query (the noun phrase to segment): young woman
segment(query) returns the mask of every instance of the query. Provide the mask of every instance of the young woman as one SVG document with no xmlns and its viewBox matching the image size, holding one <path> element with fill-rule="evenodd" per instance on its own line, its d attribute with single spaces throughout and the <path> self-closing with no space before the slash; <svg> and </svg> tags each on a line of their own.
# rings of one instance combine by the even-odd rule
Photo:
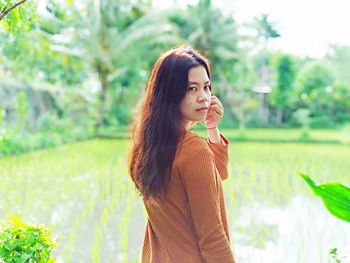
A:
<svg viewBox="0 0 350 263">
<path fill-rule="evenodd" d="M 129 172 L 137 190 L 142 197 L 148 215 L 144 241 L 140 258 L 141 263 L 198 263 L 202 262 L 211 263 L 231 263 L 235 262 L 230 245 L 230 240 L 221 181 L 228 177 L 227 167 L 228 159 L 228 141 L 219 130 L 218 125 L 222 118 L 224 110 L 221 102 L 212 92 L 210 69 L 208 60 L 191 48 L 183 47 L 174 48 L 161 55 L 154 66 L 139 108 L 139 112 L 132 126 L 132 134 L 131 147 L 129 155 Z M 193 124 L 204 121 L 208 134 L 207 140 L 190 131 Z"/>
</svg>

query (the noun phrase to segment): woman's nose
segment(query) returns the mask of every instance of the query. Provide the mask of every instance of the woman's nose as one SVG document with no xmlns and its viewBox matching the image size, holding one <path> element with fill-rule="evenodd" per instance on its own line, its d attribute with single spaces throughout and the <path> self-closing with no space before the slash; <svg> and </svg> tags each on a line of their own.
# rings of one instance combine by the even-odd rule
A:
<svg viewBox="0 0 350 263">
<path fill-rule="evenodd" d="M 199 102 L 206 101 L 210 100 L 209 99 L 209 96 L 211 95 L 207 94 L 203 91 L 203 92 L 200 93 L 198 97 Z"/>
</svg>

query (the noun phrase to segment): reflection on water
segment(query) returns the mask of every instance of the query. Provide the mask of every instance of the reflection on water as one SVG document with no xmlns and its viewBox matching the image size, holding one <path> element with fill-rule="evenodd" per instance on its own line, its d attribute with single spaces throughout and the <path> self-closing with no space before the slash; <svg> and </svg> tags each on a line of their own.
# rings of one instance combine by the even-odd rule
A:
<svg viewBox="0 0 350 263">
<path fill-rule="evenodd" d="M 333 217 L 326 209 L 323 205 L 320 198 L 315 197 L 307 198 L 304 196 L 299 195 L 292 198 L 290 204 L 282 208 L 276 208 L 259 204 L 252 207 L 242 207 L 235 211 L 230 211 L 230 207 L 227 207 L 228 211 L 237 215 L 235 220 L 230 223 L 231 239 L 231 243 L 237 262 L 242 263 L 327 263 L 333 262 L 329 255 L 329 250 L 334 247 L 338 248 L 338 254 L 343 257 L 341 263 L 350 263 L 350 224 Z M 130 233 L 128 259 L 136 259 L 142 245 L 145 222 L 140 220 L 140 214 L 136 213 L 131 223 L 134 227 L 130 229 Z M 139 211 L 142 208 L 140 203 L 135 209 Z"/>
<path fill-rule="evenodd" d="M 241 207 L 236 211 L 230 211 L 230 207 L 227 206 L 228 213 L 233 213 L 238 216 L 230 223 L 231 239 L 231 244 L 238 263 L 326 263 L 331 262 L 329 255 L 329 249 L 336 247 L 339 251 L 339 255 L 348 257 L 342 260 L 342 263 L 349 263 L 350 247 L 350 224 L 333 217 L 324 207 L 320 199 L 316 197 L 308 198 L 301 196 L 296 196 L 291 199 L 290 204 L 283 208 L 277 208 L 257 204 L 253 207 Z M 136 226 L 130 229 L 129 250 L 128 259 L 136 259 L 142 244 L 145 222 L 140 223 L 140 214 L 136 214 L 131 220 L 130 224 Z M 135 209 L 142 209 L 140 202 Z"/>
<path fill-rule="evenodd" d="M 283 208 L 276 208 L 259 204 L 252 207 L 241 207 L 236 211 L 232 211 L 227 207 L 229 212 L 237 215 L 235 220 L 230 223 L 231 239 L 231 243 L 237 262 L 242 263 L 325 263 L 331 262 L 329 254 L 329 249 L 336 247 L 339 251 L 339 255 L 348 257 L 343 259 L 342 263 L 350 263 L 350 224 L 333 217 L 324 207 L 320 199 L 316 197 L 308 198 L 299 195 L 292 198 L 291 203 Z M 142 245 L 145 222 L 140 220 L 141 213 L 137 212 L 129 223 L 135 227 L 130 228 L 128 259 L 136 259 Z M 142 210 L 140 202 L 134 211 Z"/>
<path fill-rule="evenodd" d="M 330 249 L 336 247 L 339 251 L 340 256 L 350 255 L 350 224 L 333 217 L 324 207 L 320 199 L 315 197 L 310 199 L 300 196 L 295 196 L 288 207 L 282 208 L 275 208 L 266 206 L 258 205 L 251 207 L 240 208 L 236 214 L 238 215 L 237 221 L 231 223 L 232 246 L 238 262 L 271 263 L 271 262 L 292 263 L 300 262 L 321 263 L 331 262 L 328 254 Z M 350 262 L 349 257 L 341 262 Z"/>
</svg>

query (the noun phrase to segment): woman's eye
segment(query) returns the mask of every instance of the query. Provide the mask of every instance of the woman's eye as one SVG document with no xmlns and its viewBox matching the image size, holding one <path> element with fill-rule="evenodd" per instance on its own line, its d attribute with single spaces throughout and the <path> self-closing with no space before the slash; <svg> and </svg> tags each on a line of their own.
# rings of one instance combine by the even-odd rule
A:
<svg viewBox="0 0 350 263">
<path fill-rule="evenodd" d="M 189 87 L 190 92 L 191 91 L 197 89 L 194 87 Z"/>
<path fill-rule="evenodd" d="M 209 88 L 210 90 L 210 86 L 208 85 L 207 84 L 204 88 L 208 90 Z"/>
</svg>

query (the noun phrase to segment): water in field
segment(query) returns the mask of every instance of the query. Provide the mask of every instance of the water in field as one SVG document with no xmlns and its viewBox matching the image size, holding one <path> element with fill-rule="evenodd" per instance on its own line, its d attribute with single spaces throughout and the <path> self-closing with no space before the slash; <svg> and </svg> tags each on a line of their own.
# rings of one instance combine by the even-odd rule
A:
<svg viewBox="0 0 350 263">
<path fill-rule="evenodd" d="M 252 262 L 256 263 L 285 262 L 330 262 L 329 250 L 335 246 L 344 255 L 350 255 L 350 225 L 331 216 L 325 209 L 319 200 L 315 200 L 301 196 L 294 196 L 289 205 L 285 207 L 275 207 L 257 204 L 249 207 L 241 207 L 237 210 L 230 209 L 230 206 L 227 207 L 232 219 L 230 226 L 232 248 L 236 256 L 237 262 Z M 133 258 L 137 256 L 143 237 L 139 235 L 144 229 L 145 224 L 139 221 L 140 218 L 135 213 L 135 217 L 130 222 L 133 226 L 131 229 L 129 238 L 130 246 L 128 252 L 129 258 Z M 341 262 L 349 262 L 349 256 L 347 261 L 345 260 Z"/>
<path fill-rule="evenodd" d="M 290 204 L 284 208 L 276 208 L 258 205 L 248 208 L 242 208 L 240 211 L 243 215 L 237 223 L 238 227 L 233 222 L 233 228 L 238 230 L 232 231 L 232 235 L 236 235 L 237 243 L 233 248 L 237 255 L 238 262 L 330 262 L 328 255 L 330 249 L 336 247 L 343 252 L 343 255 L 349 255 L 350 247 L 349 239 L 350 235 L 350 229 L 349 224 L 340 221 L 332 217 L 326 212 L 321 203 L 301 196 L 297 196 L 292 199 Z M 243 229 L 246 231 L 238 231 Z"/>
<path fill-rule="evenodd" d="M 55 149 L 37 151 L 24 155 L 0 159 L 0 219 L 4 219 L 8 213 L 23 214 L 23 221 L 30 223 L 43 223 L 49 227 L 59 243 L 54 253 L 59 262 L 136 262 L 143 239 L 146 216 L 142 204 L 126 174 L 125 158 L 128 142 L 113 140 L 95 140 L 63 146 Z M 313 196 L 305 183 L 296 173 L 301 172 L 307 173 L 318 183 L 337 181 L 350 186 L 350 147 L 341 145 L 311 144 L 298 144 L 242 143 L 230 142 L 230 178 L 223 182 L 233 250 L 238 262 L 243 263 L 259 262 L 294 263 L 298 262 L 317 263 L 333 262 L 329 255 L 329 249 L 338 247 L 340 256 L 349 256 L 341 262 L 350 262 L 350 224 L 339 220 L 329 214 L 318 197 Z"/>
</svg>

